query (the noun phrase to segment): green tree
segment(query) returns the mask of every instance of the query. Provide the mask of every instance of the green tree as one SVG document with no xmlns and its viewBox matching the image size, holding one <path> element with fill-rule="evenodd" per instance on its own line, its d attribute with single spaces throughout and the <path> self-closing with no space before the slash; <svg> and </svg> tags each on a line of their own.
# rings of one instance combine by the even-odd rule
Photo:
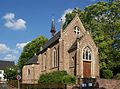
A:
<svg viewBox="0 0 120 89">
<path fill-rule="evenodd" d="M 13 67 L 9 67 L 5 69 L 4 74 L 4 78 L 8 80 L 16 80 L 17 72 L 17 67 L 15 66 Z"/>
<path fill-rule="evenodd" d="M 20 68 L 21 70 L 22 68 L 27 61 L 32 57 L 34 56 L 34 54 L 38 52 L 39 50 L 40 52 L 40 47 L 41 47 L 49 40 L 43 36 L 41 36 L 37 37 L 36 39 L 34 39 L 30 42 L 24 47 L 22 52 L 20 56 L 18 62 L 18 64 Z"/>
<path fill-rule="evenodd" d="M 86 29 L 87 30 L 91 33 L 91 34 L 93 38 L 99 49 L 100 63 L 100 68 L 101 70 L 105 69 L 109 69 L 113 71 L 114 75 L 117 73 L 120 73 L 120 40 L 120 0 L 114 0 L 111 2 L 99 2 L 86 7 L 82 10 L 81 10 L 77 8 L 74 9 L 73 12 L 66 15 L 66 20 L 64 25 L 64 29 L 67 26 L 76 14 L 77 12 L 84 25 Z"/>
</svg>

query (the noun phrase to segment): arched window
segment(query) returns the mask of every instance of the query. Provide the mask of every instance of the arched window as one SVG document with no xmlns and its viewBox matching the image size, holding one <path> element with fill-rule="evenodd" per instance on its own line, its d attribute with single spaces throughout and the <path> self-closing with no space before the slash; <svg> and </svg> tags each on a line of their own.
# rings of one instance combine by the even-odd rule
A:
<svg viewBox="0 0 120 89">
<path fill-rule="evenodd" d="M 91 60 L 92 58 L 91 59 L 92 55 L 91 57 L 91 51 L 89 47 L 85 47 L 83 51 L 83 59 L 86 60 Z"/>
<path fill-rule="evenodd" d="M 28 69 L 28 77 L 30 74 L 30 69 Z"/>
<path fill-rule="evenodd" d="M 42 65 L 41 63 L 42 69 L 42 71 L 45 71 L 46 69 L 47 57 L 45 52 L 42 57 L 42 63 L 41 61 Z"/>
<path fill-rule="evenodd" d="M 54 67 L 57 67 L 57 51 L 55 47 L 53 51 L 54 61 Z"/>
<path fill-rule="evenodd" d="M 44 53 L 43 65 L 43 70 L 46 70 L 46 53 Z"/>
</svg>

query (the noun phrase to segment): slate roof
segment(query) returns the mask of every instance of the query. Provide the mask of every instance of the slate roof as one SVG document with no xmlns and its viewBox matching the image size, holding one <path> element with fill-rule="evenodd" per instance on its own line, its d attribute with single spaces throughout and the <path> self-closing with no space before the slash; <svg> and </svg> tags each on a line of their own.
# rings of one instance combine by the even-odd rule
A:
<svg viewBox="0 0 120 89">
<path fill-rule="evenodd" d="M 60 30 L 59 32 L 54 35 L 56 36 L 54 36 L 43 46 L 43 50 L 47 48 L 53 43 L 57 40 L 59 39 L 60 35 Z"/>
<path fill-rule="evenodd" d="M 0 70 L 3 70 L 7 68 L 8 67 L 14 66 L 14 64 L 15 66 L 14 61 L 8 61 L 0 60 Z"/>
<path fill-rule="evenodd" d="M 44 51 L 53 44 L 54 44 L 54 42 L 58 40 L 60 37 L 60 30 L 59 32 L 54 35 L 56 36 L 54 36 L 50 39 L 48 41 L 43 47 L 42 51 L 40 51 L 36 54 L 38 55 Z"/>
<path fill-rule="evenodd" d="M 37 64 L 38 58 L 37 54 L 36 56 L 34 56 L 30 59 L 28 60 L 26 64 L 28 65 L 29 64 Z"/>
</svg>

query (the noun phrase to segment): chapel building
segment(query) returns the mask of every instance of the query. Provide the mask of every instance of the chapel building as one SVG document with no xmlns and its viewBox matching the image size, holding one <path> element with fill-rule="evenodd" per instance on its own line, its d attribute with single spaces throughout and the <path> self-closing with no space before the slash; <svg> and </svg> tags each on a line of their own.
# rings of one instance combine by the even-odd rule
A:
<svg viewBox="0 0 120 89">
<path fill-rule="evenodd" d="M 76 76 L 76 79 L 85 78 L 99 78 L 99 62 L 98 49 L 89 32 L 85 30 L 85 29 L 78 15 L 77 14 L 64 30 L 62 28 L 62 20 L 61 22 L 60 31 L 56 33 L 54 22 L 54 20 L 52 20 L 52 26 L 50 31 L 52 34 L 52 36 L 44 46 L 40 48 L 40 51 L 33 56 L 26 64 L 23 68 L 22 71 L 22 83 L 26 83 L 31 84 L 37 83 L 38 80 L 41 73 L 42 74 L 47 73 L 58 70 L 60 71 L 63 70 L 67 71 L 68 74 Z"/>
</svg>

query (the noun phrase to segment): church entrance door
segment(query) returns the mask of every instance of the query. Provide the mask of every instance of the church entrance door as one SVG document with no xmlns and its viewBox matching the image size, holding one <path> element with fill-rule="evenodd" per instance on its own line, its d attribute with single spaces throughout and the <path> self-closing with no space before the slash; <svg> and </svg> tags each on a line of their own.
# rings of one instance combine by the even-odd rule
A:
<svg viewBox="0 0 120 89">
<path fill-rule="evenodd" d="M 90 78 L 91 76 L 91 61 L 83 61 L 83 77 L 86 78 Z"/>
</svg>

